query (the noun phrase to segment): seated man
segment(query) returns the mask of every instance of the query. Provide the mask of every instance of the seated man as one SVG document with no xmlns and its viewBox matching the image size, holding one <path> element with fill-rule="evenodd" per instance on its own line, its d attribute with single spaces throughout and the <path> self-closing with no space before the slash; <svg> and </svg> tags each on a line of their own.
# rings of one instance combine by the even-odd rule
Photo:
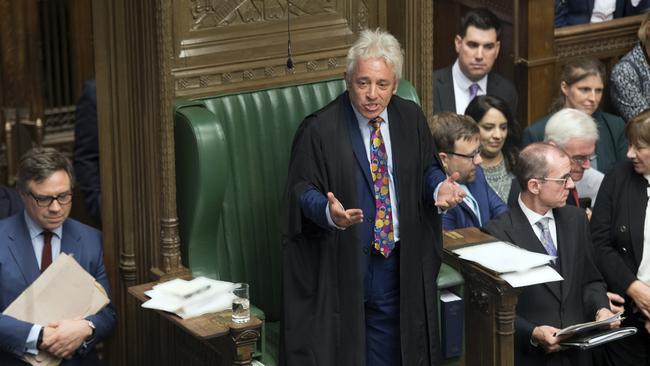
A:
<svg viewBox="0 0 650 366">
<path fill-rule="evenodd" d="M 488 184 L 482 169 L 479 165 L 481 161 L 480 148 L 480 132 L 477 124 L 468 116 L 447 112 L 435 114 L 431 124 L 431 128 L 435 143 L 439 151 L 439 156 L 444 169 L 448 174 L 459 171 L 460 175 L 457 181 L 466 194 L 462 202 L 457 206 L 446 211 L 442 216 L 444 230 L 450 230 L 467 227 L 479 227 L 507 211 L 507 207 L 492 188 Z"/>
<path fill-rule="evenodd" d="M 516 176 L 522 190 L 518 199 L 518 205 L 510 207 L 510 211 L 487 224 L 484 228 L 498 239 L 508 241 L 530 251 L 557 256 L 554 266 L 565 280 L 525 287 L 519 296 L 516 308 L 515 331 L 515 365 L 593 365 L 590 352 L 575 349 L 561 350 L 560 339 L 553 334 L 562 327 L 593 320 L 600 320 L 613 315 L 609 308 L 609 302 L 602 279 L 592 259 L 593 251 L 588 221 L 583 211 L 571 206 L 566 206 L 566 199 L 574 185 L 571 175 L 571 164 L 569 156 L 556 146 L 543 143 L 533 143 L 521 151 Z"/>
<path fill-rule="evenodd" d="M 0 222 L 0 311 L 4 311 L 62 252 L 73 255 L 80 265 L 100 283 L 108 293 L 109 285 L 103 262 L 101 232 L 68 218 L 71 210 L 73 173 L 70 161 L 53 148 L 36 148 L 27 152 L 19 161 L 17 188 L 25 207 L 23 211 Z M 59 358 L 66 358 L 61 365 L 95 365 L 99 362 L 93 347 L 109 335 L 115 324 L 116 316 L 111 303 L 98 313 L 83 319 L 63 319 L 47 324 L 33 324 L 0 314 L 0 364 L 4 366 L 11 365 L 26 365 L 20 359 L 27 354 L 37 355 L 42 352 L 47 352 Z"/>
</svg>

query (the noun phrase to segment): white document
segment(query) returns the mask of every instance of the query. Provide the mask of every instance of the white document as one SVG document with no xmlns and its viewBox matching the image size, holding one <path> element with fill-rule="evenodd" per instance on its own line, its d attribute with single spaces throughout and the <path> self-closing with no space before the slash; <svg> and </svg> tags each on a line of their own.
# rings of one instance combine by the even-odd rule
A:
<svg viewBox="0 0 650 366">
<path fill-rule="evenodd" d="M 554 282 L 563 280 L 563 277 L 559 273 L 546 264 L 545 266 L 537 267 L 524 271 L 501 274 L 500 277 L 507 282 L 514 288 L 527 286 L 542 283 Z"/>
<path fill-rule="evenodd" d="M 462 259 L 475 262 L 491 270 L 501 274 L 512 272 L 521 272 L 536 267 L 542 266 L 547 264 L 556 257 L 544 254 L 532 252 L 502 241 L 498 241 L 482 244 L 474 245 L 453 250 Z"/>
<path fill-rule="evenodd" d="M 208 313 L 222 311 L 231 308 L 232 301 L 235 296 L 231 293 L 238 285 L 230 282 L 214 280 L 204 277 L 198 277 L 190 281 L 179 279 L 175 279 L 155 286 L 150 290 L 144 293 L 151 298 L 142 304 L 143 308 L 160 310 L 174 313 L 184 319 L 195 317 Z"/>
</svg>

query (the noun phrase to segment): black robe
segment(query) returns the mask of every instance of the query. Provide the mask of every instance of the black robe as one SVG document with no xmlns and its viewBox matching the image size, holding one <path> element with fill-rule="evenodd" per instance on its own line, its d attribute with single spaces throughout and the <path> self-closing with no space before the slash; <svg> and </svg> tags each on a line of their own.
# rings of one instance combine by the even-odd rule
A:
<svg viewBox="0 0 650 366">
<path fill-rule="evenodd" d="M 358 194 L 372 194 L 358 183 L 359 174 L 369 174 L 369 166 L 360 164 L 354 154 L 351 139 L 351 128 L 358 128 L 347 92 L 302 122 L 295 136 L 291 152 L 284 218 L 282 258 L 283 312 L 280 351 L 280 363 L 284 365 L 365 365 L 366 347 L 365 339 L 364 290 L 363 248 L 371 243 L 361 243 L 360 238 L 371 237 L 366 230 L 372 230 L 372 223 L 367 222 L 342 230 L 320 227 L 301 214 L 300 196 L 311 185 L 324 194 L 333 192 L 345 208 L 360 208 Z M 400 231 L 400 317 L 402 361 L 404 365 L 432 365 L 438 362 L 439 350 L 437 315 L 437 277 L 441 261 L 441 222 L 432 198 L 435 181 L 425 181 L 426 172 L 435 167 L 441 174 L 432 138 L 422 111 L 415 103 L 393 96 L 388 106 L 388 111 L 396 190 L 398 194 Z M 364 217 L 375 215 L 364 210 Z"/>
</svg>

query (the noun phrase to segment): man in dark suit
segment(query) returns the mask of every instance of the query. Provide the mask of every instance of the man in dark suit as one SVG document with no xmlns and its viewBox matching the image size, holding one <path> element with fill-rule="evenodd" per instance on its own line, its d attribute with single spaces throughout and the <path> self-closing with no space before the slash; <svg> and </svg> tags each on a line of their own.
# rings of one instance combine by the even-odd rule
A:
<svg viewBox="0 0 650 366">
<path fill-rule="evenodd" d="M 101 232 L 68 218 L 71 209 L 72 195 L 72 166 L 68 159 L 52 148 L 36 148 L 27 152 L 20 160 L 17 187 L 23 202 L 25 210 L 0 222 L 0 310 L 5 310 L 62 252 L 72 255 L 109 293 L 109 285 L 103 263 Z M 93 346 L 108 336 L 115 324 L 115 314 L 111 304 L 96 314 L 82 319 L 63 319 L 47 324 L 33 324 L 0 314 L 0 365 L 25 365 L 20 359 L 27 354 L 37 354 L 47 352 L 64 359 L 62 365 L 95 365 L 99 362 Z"/>
<path fill-rule="evenodd" d="M 615 7 L 604 9 L 594 9 L 595 0 L 555 0 L 555 17 L 554 21 L 555 27 L 559 27 L 603 21 L 628 16 L 637 15 L 646 10 L 650 5 L 650 0 L 615 0 Z"/>
<path fill-rule="evenodd" d="M 0 186 L 0 219 L 8 217 L 13 215 L 23 210 L 23 205 L 21 200 L 15 189 L 8 187 Z"/>
<path fill-rule="evenodd" d="M 101 196 L 99 166 L 98 125 L 97 117 L 96 84 L 95 80 L 89 80 L 84 83 L 82 95 L 76 106 L 75 122 L 74 166 L 76 177 L 76 181 L 84 197 L 84 203 L 88 212 L 93 218 L 98 227 L 101 228 Z"/>
<path fill-rule="evenodd" d="M 307 117 L 296 132 L 292 148 L 287 186 L 283 255 L 283 310 L 280 363 L 284 365 L 435 365 L 439 356 L 437 317 L 436 279 L 441 261 L 441 219 L 434 204 L 434 191 L 438 186 L 437 197 L 446 206 L 459 202 L 463 195 L 451 178 L 446 180 L 435 159 L 436 152 L 423 112 L 416 104 L 394 95 L 401 76 L 403 60 L 399 42 L 387 32 L 365 30 L 349 51 L 346 75 L 347 91 L 327 106 Z"/>
<path fill-rule="evenodd" d="M 480 227 L 508 210 L 506 205 L 489 185 L 481 167 L 480 131 L 477 123 L 473 121 L 471 117 L 448 112 L 443 112 L 435 115 L 431 122 L 431 129 L 441 162 L 446 172 L 459 172 L 459 177 L 456 181 L 465 192 L 467 196 L 457 206 L 445 211 L 442 218 L 444 230 L 450 230 L 468 227 Z"/>
<path fill-rule="evenodd" d="M 434 97 L 434 112 L 446 111 L 464 114 L 469 102 L 477 95 L 490 95 L 499 97 L 508 103 L 513 115 L 516 115 L 518 99 L 517 93 L 513 84 L 499 75 L 491 71 L 499 54 L 501 33 L 501 25 L 497 17 L 489 9 L 480 8 L 469 11 L 461 20 L 461 32 L 454 38 L 455 46 L 458 57 L 453 65 L 434 71 L 433 79 Z"/>
<path fill-rule="evenodd" d="M 574 349 L 560 350 L 560 338 L 553 336 L 556 331 L 567 326 L 593 320 L 599 320 L 613 315 L 609 309 L 609 303 L 601 276 L 593 263 L 589 225 L 583 210 L 570 206 L 565 206 L 566 198 L 574 184 L 570 176 L 571 166 L 569 158 L 562 150 L 550 144 L 534 143 L 521 151 L 516 175 L 522 189 L 517 205 L 511 207 L 510 211 L 485 226 L 486 230 L 499 239 L 511 242 L 530 251 L 557 256 L 554 264 L 564 281 L 534 285 L 524 288 L 518 300 L 515 324 L 515 365 L 592 365 L 591 353 Z"/>
</svg>

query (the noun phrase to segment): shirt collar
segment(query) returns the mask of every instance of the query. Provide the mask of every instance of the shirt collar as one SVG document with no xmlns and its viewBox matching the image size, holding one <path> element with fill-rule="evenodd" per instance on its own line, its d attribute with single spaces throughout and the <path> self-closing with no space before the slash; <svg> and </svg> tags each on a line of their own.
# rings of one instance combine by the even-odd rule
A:
<svg viewBox="0 0 650 366">
<path fill-rule="evenodd" d="M 43 233 L 44 229 L 39 226 L 28 214 L 26 210 L 24 212 L 24 216 L 27 227 L 30 235 L 30 239 L 32 240 Z M 62 238 L 62 225 L 50 231 L 52 231 L 58 238 Z"/>
<path fill-rule="evenodd" d="M 465 91 L 469 91 L 470 86 L 475 82 L 471 80 L 461 71 L 458 60 L 457 58 L 452 67 L 452 74 L 455 86 Z M 479 86 L 481 91 L 487 93 L 487 85 L 488 73 L 485 76 L 476 82 Z"/>
<path fill-rule="evenodd" d="M 549 210 L 543 215 L 538 214 L 527 207 L 521 199 L 521 193 L 518 197 L 518 203 L 524 214 L 528 220 L 531 226 L 533 226 L 540 220 L 545 217 L 547 217 L 551 220 L 554 220 L 553 209 Z"/>
</svg>

